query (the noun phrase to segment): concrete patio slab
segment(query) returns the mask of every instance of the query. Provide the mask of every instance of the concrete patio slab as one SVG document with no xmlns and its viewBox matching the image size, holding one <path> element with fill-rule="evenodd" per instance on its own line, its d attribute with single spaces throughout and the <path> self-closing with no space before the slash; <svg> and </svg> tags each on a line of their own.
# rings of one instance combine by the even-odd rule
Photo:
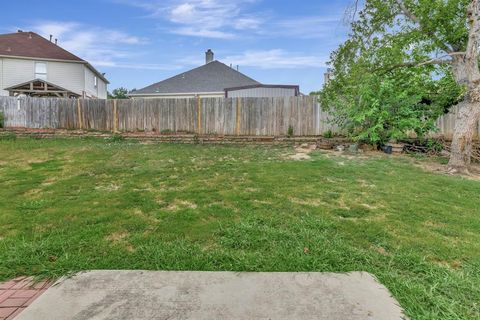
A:
<svg viewBox="0 0 480 320">
<path fill-rule="evenodd" d="M 338 319 L 363 320 L 372 319 L 399 320 L 404 318 L 402 310 L 385 287 L 380 284 L 369 273 L 357 272 L 345 274 L 323 273 L 244 273 L 222 272 L 171 272 L 139 271 L 93 271 L 78 274 L 70 278 L 63 279 L 49 289 L 15 319 L 18 320 L 71 320 L 165 319 L 174 320 L 207 319 L 327 319 L 331 320 Z"/>
</svg>

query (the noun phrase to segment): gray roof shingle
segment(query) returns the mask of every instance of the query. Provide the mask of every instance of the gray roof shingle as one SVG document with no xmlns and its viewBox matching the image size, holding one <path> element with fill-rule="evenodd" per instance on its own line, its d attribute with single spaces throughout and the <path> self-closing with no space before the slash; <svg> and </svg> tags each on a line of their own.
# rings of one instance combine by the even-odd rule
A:
<svg viewBox="0 0 480 320">
<path fill-rule="evenodd" d="M 142 89 L 130 92 L 132 95 L 143 94 L 158 94 L 181 93 L 195 93 L 218 92 L 223 92 L 225 88 L 253 85 L 260 83 L 218 61 L 214 61 L 205 65 L 180 74 L 160 82 L 153 84 Z"/>
</svg>

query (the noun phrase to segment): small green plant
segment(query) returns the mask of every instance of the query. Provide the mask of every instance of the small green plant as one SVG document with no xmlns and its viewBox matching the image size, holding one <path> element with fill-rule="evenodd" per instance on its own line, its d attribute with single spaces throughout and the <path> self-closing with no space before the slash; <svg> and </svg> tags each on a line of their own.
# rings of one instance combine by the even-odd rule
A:
<svg viewBox="0 0 480 320">
<path fill-rule="evenodd" d="M 117 143 L 124 142 L 125 141 L 125 137 L 122 137 L 124 136 L 117 134 L 112 135 L 109 139 L 108 138 L 109 142 L 113 143 Z"/>
<path fill-rule="evenodd" d="M 440 153 L 444 148 L 443 144 L 439 141 L 434 139 L 427 139 L 426 144 L 426 146 L 429 152 L 436 153 Z"/>
<path fill-rule="evenodd" d="M 7 132 L 1 135 L 0 136 L 0 140 L 5 141 L 13 141 L 17 139 L 17 135 L 15 133 L 11 132 Z"/>
<path fill-rule="evenodd" d="M 171 134 L 174 132 L 170 129 L 164 129 L 163 131 L 162 129 L 160 133 L 163 134 L 167 135 L 165 134 Z"/>
<path fill-rule="evenodd" d="M 287 137 L 289 138 L 293 137 L 294 133 L 294 129 L 293 126 L 290 125 L 287 130 Z"/>
<path fill-rule="evenodd" d="M 42 135 L 38 133 L 33 133 L 29 135 L 29 138 L 33 140 L 40 140 L 42 139 Z"/>
<path fill-rule="evenodd" d="M 200 142 L 199 137 L 196 133 L 193 137 L 193 143 L 195 144 L 199 144 Z"/>
<path fill-rule="evenodd" d="M 46 206 L 47 203 L 46 200 L 40 199 L 42 200 L 33 200 L 20 203 L 18 207 L 19 211 L 23 213 L 37 213 Z"/>
<path fill-rule="evenodd" d="M 3 112 L 0 112 L 0 128 L 4 128 L 4 122 L 5 120 Z"/>
<path fill-rule="evenodd" d="M 326 131 L 323 135 L 324 138 L 329 138 L 327 139 L 332 138 L 334 137 L 334 136 L 333 132 L 331 131 L 333 130 L 330 130 Z"/>
</svg>

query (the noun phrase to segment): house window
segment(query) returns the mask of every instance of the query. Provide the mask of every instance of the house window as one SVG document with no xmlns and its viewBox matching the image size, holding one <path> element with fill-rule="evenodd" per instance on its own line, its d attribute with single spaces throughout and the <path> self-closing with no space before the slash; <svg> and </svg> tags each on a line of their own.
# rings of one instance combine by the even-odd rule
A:
<svg viewBox="0 0 480 320">
<path fill-rule="evenodd" d="M 97 76 L 94 76 L 94 87 L 97 87 L 98 85 L 98 80 Z"/>
<path fill-rule="evenodd" d="M 36 62 L 35 65 L 35 79 L 39 79 L 46 80 L 47 78 L 47 64 L 44 62 Z"/>
</svg>

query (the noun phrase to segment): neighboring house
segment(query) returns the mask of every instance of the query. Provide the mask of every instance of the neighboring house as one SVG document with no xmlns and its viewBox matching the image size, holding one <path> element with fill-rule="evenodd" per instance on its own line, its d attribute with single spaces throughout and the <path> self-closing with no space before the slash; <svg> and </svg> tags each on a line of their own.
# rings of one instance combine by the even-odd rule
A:
<svg viewBox="0 0 480 320">
<path fill-rule="evenodd" d="M 300 90 L 298 85 L 272 85 L 256 84 L 258 85 L 242 86 L 244 87 L 226 88 L 225 91 L 225 97 L 229 98 L 240 97 L 281 97 L 300 96 Z"/>
<path fill-rule="evenodd" d="M 209 49 L 206 53 L 206 63 L 202 66 L 180 74 L 160 82 L 151 85 L 139 90 L 130 91 L 129 96 L 133 98 L 180 98 L 203 97 L 264 97 L 295 96 L 299 95 L 299 86 L 273 85 L 265 85 L 214 59 L 214 53 Z"/>
<path fill-rule="evenodd" d="M 86 61 L 63 49 L 50 39 L 50 41 L 33 32 L 20 32 L 0 35 L 0 96 L 16 96 L 21 95 L 59 97 L 74 97 L 106 99 L 108 81 L 103 74 L 98 71 Z"/>
</svg>

